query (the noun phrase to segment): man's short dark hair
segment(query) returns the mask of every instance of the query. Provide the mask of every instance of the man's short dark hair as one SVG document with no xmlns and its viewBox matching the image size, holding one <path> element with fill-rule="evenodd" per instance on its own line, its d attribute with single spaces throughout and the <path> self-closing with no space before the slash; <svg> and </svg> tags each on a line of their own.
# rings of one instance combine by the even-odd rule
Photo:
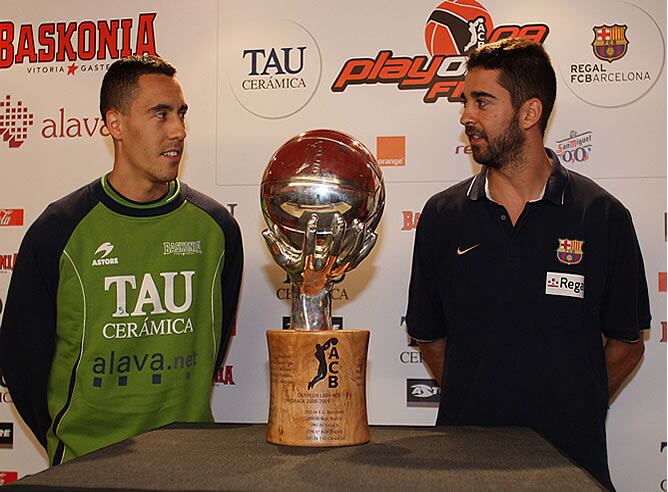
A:
<svg viewBox="0 0 668 492">
<path fill-rule="evenodd" d="M 100 112 L 106 125 L 106 112 L 113 108 L 124 114 L 128 114 L 137 90 L 139 77 L 148 74 L 161 74 L 172 77 L 176 74 L 176 68 L 161 58 L 154 56 L 130 56 L 116 61 L 109 68 L 103 79 L 100 95 Z"/>
<path fill-rule="evenodd" d="M 556 76 L 549 57 L 541 45 L 532 41 L 516 38 L 508 38 L 497 42 L 481 46 L 470 54 L 467 64 L 467 69 L 471 70 L 475 68 L 494 69 L 500 71 L 498 81 L 500 85 L 510 92 L 513 107 L 516 112 L 524 102 L 533 97 L 537 98 L 542 102 L 543 112 L 540 122 L 541 131 L 544 134 L 550 114 L 551 114 L 556 96 Z"/>
</svg>

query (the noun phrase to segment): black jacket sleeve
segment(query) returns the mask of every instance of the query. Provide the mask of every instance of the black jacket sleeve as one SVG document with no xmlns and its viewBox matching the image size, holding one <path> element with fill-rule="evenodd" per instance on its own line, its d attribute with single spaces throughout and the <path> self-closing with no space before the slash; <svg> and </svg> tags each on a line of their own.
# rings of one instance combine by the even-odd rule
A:
<svg viewBox="0 0 668 492">
<path fill-rule="evenodd" d="M 46 447 L 46 434 L 51 421 L 47 407 L 47 384 L 55 345 L 56 317 L 57 265 L 43 265 L 40 256 L 40 235 L 34 225 L 25 236 L 20 248 L 12 276 L 5 306 L 5 310 L 0 331 L 0 369 L 17 411 L 42 445 Z"/>
<path fill-rule="evenodd" d="M 221 366 L 225 357 L 229 341 L 236 319 L 239 295 L 240 292 L 244 258 L 241 234 L 239 227 L 235 219 L 230 215 L 225 222 L 224 226 L 225 242 L 225 254 L 221 281 L 222 285 L 222 298 L 223 310 L 222 333 L 220 345 L 216 364 L 216 368 Z"/>
<path fill-rule="evenodd" d="M 220 367 L 224 360 L 232 331 L 235 323 L 242 276 L 244 258 L 241 232 L 238 223 L 229 211 L 214 199 L 195 190 L 182 183 L 183 190 L 189 200 L 209 214 L 223 231 L 225 242 L 225 249 L 221 277 L 223 315 L 222 322 L 222 333 L 214 372 Z"/>
<path fill-rule="evenodd" d="M 59 266 L 61 255 L 75 227 L 94 205 L 95 201 L 91 192 L 91 185 L 87 185 L 49 206 L 31 226 L 22 241 L 11 278 L 0 331 L 0 371 L 9 391 L 17 411 L 42 445 L 46 448 L 46 435 L 51 422 L 47 404 L 47 387 L 56 341 L 57 295 L 59 278 Z"/>
</svg>

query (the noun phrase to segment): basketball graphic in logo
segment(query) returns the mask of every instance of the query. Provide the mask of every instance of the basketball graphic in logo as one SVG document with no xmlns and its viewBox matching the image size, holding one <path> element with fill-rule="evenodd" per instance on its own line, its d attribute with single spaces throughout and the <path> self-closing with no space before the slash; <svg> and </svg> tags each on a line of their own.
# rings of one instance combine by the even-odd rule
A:
<svg viewBox="0 0 668 492">
<path fill-rule="evenodd" d="M 454 55 L 463 55 L 483 44 L 485 44 L 493 28 L 492 19 L 485 7 L 475 0 L 447 0 L 436 7 L 427 21 L 425 29 L 425 40 L 428 51 L 432 56 L 439 55 L 449 56 Z"/>
</svg>

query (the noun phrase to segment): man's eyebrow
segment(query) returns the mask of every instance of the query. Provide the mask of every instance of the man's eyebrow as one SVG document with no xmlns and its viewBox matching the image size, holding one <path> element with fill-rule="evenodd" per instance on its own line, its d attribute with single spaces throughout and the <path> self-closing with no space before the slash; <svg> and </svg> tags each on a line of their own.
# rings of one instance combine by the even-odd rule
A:
<svg viewBox="0 0 668 492">
<path fill-rule="evenodd" d="M 471 96 L 477 98 L 481 98 L 481 97 L 493 99 L 497 99 L 497 97 L 489 93 L 487 93 L 483 91 L 473 91 L 472 93 L 471 91 Z"/>
<path fill-rule="evenodd" d="M 158 104 L 151 107 L 146 111 L 148 112 L 167 111 L 171 111 L 175 109 L 174 105 L 163 103 L 162 104 Z M 183 104 L 183 105 L 179 107 L 179 111 L 186 111 L 188 110 L 188 106 L 187 104 Z"/>
</svg>

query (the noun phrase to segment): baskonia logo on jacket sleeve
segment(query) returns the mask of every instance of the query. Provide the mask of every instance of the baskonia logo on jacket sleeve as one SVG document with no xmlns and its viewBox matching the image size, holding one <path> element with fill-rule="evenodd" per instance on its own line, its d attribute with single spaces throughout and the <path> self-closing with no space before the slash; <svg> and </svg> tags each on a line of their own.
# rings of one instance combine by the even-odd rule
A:
<svg viewBox="0 0 668 492">
<path fill-rule="evenodd" d="M 156 46 L 155 20 L 157 13 L 140 13 L 135 19 L 130 17 L 109 19 L 70 21 L 49 21 L 38 24 L 24 23 L 18 25 L 12 20 L 0 21 L 0 70 L 10 69 L 17 65 L 24 68 L 29 73 L 75 75 L 79 72 L 106 70 L 107 66 L 105 62 L 133 55 L 157 55 Z"/>
<path fill-rule="evenodd" d="M 510 37 L 520 37 L 543 43 L 549 32 L 548 26 L 542 23 L 520 24 L 505 24 L 494 27 L 492 18 L 485 6 L 475 0 L 464 0 L 457 2 L 449 0 L 437 6 L 428 17 L 424 32 L 426 45 L 429 55 L 396 56 L 392 50 L 382 49 L 374 56 L 364 56 L 351 58 L 345 61 L 331 87 L 332 92 L 345 92 L 349 86 L 360 85 L 395 84 L 399 90 L 422 90 L 425 94 L 423 99 L 424 103 L 433 103 L 442 97 L 451 102 L 459 102 L 466 72 L 466 54 L 480 45 Z"/>
</svg>

